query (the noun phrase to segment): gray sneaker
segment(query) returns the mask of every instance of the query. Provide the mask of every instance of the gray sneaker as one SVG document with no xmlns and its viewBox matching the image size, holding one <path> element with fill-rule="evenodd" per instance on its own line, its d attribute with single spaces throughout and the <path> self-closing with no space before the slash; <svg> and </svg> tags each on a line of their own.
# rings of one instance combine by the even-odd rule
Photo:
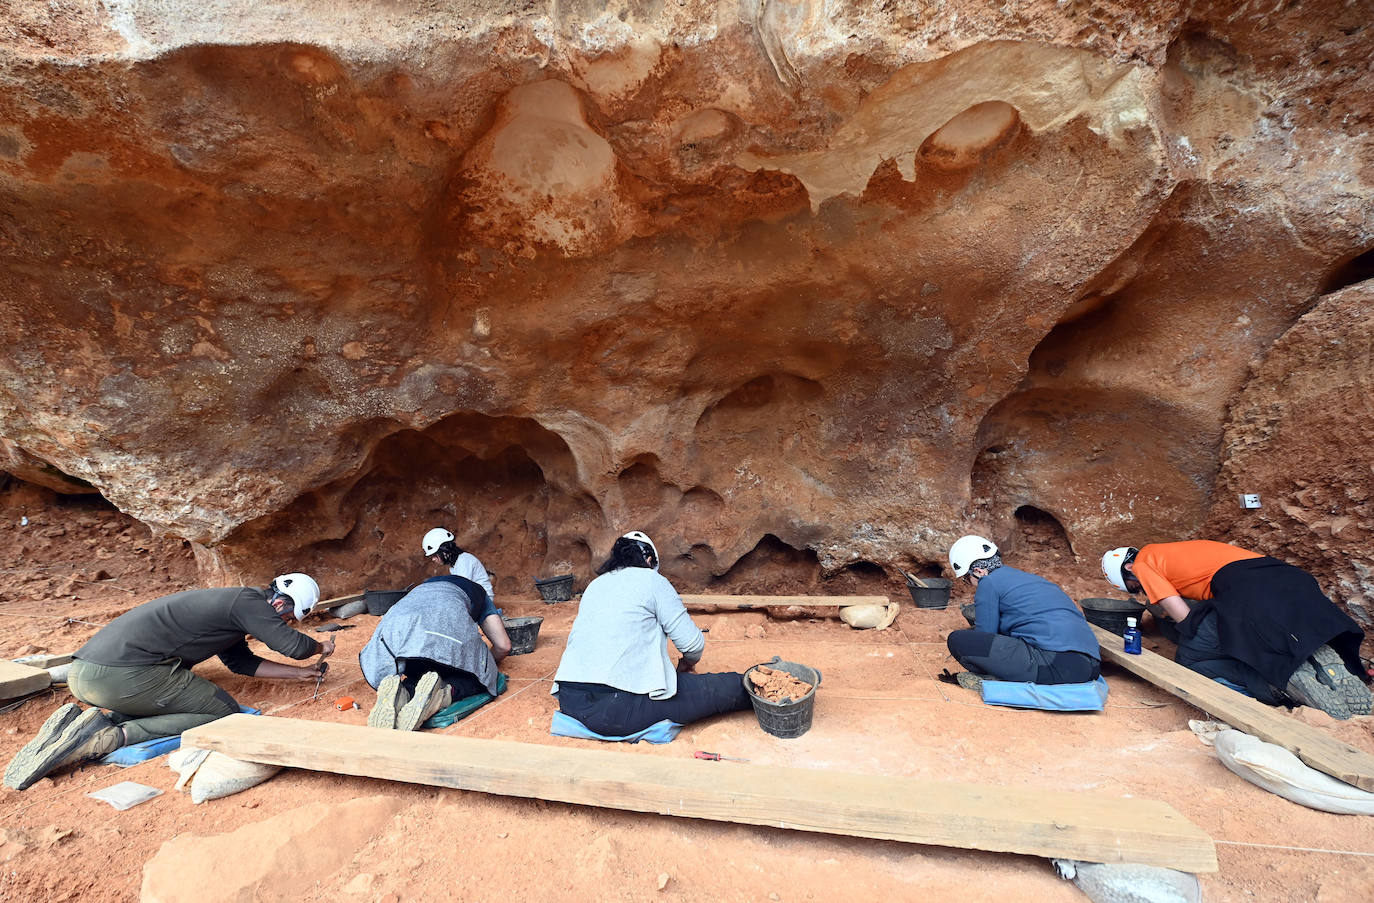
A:
<svg viewBox="0 0 1374 903">
<path fill-rule="evenodd" d="M 402 684 L 402 675 L 392 675 L 383 679 L 378 688 L 376 702 L 368 717 L 368 726 L 392 730 L 396 727 L 397 713 L 410 701 L 410 693 Z"/>
<path fill-rule="evenodd" d="M 26 757 L 17 756 L 11 767 L 13 771 L 13 788 L 26 789 L 58 768 L 99 758 L 119 748 L 123 741 L 123 732 L 97 708 L 91 708 L 81 713 L 69 723 L 60 736 L 40 748 L 36 748 Z M 11 775 L 7 769 L 6 782 L 10 783 Z"/>
<path fill-rule="evenodd" d="M 73 703 L 66 703 L 58 708 L 41 726 L 35 738 L 18 751 L 5 770 L 3 782 L 5 786 L 19 790 L 25 789 L 40 778 L 33 778 L 21 786 L 21 776 L 29 771 L 28 763 L 33 760 L 34 756 L 58 738 L 65 730 L 81 713 L 81 709 Z"/>
<path fill-rule="evenodd" d="M 1349 672 L 1340 656 L 1328 646 L 1322 646 L 1295 671 L 1286 688 L 1289 695 L 1305 705 L 1320 709 L 1338 720 L 1345 720 L 1355 715 L 1370 714 L 1374 700 L 1368 687 L 1355 675 Z"/>
<path fill-rule="evenodd" d="M 451 703 L 452 691 L 448 684 L 441 682 L 438 674 L 434 672 L 426 672 L 417 684 L 414 696 L 405 706 L 397 716 L 396 729 L 404 731 L 416 730 L 433 715 Z"/>
</svg>

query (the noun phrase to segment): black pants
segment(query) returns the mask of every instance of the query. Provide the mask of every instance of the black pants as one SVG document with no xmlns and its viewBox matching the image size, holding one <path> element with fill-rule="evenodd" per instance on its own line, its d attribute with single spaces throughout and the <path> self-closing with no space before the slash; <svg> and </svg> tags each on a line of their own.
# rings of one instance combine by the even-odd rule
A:
<svg viewBox="0 0 1374 903">
<path fill-rule="evenodd" d="M 634 694 L 604 685 L 559 681 L 559 709 L 595 732 L 608 736 L 622 736 L 634 733 L 665 719 L 685 725 L 714 715 L 748 709 L 752 707 L 741 673 L 727 672 L 706 674 L 678 673 L 676 695 L 665 699 L 651 699 L 647 694 Z"/>
<path fill-rule="evenodd" d="M 1214 680 L 1218 680 L 1235 688 L 1240 687 L 1242 691 L 1262 702 L 1276 706 L 1282 699 L 1268 680 L 1253 667 L 1224 653 L 1220 638 L 1217 610 L 1210 608 L 1200 608 L 1190 613 L 1188 620 L 1191 634 L 1179 633 L 1175 662 Z"/>
<path fill-rule="evenodd" d="M 430 660 L 421 658 L 398 659 L 398 667 L 402 677 L 402 686 L 413 694 L 420 678 L 427 672 L 435 672 L 452 690 L 452 698 L 454 702 L 473 696 L 490 693 L 476 676 L 468 672 Z"/>
<path fill-rule="evenodd" d="M 1100 661 L 1080 652 L 1052 652 L 1041 649 L 1017 638 L 969 629 L 952 631 L 946 640 L 949 651 L 963 667 L 980 675 L 1003 681 L 1028 682 L 1045 685 L 1093 682 L 1100 674 Z"/>
</svg>

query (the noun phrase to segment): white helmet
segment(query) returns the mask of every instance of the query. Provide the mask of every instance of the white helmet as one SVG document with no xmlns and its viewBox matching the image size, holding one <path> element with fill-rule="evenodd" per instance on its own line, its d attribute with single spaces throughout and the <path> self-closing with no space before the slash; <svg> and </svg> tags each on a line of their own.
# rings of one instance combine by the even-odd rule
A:
<svg viewBox="0 0 1374 903">
<path fill-rule="evenodd" d="M 1101 565 L 1104 576 L 1113 586 L 1122 591 L 1128 591 L 1125 582 L 1124 565 L 1132 561 L 1137 550 L 1131 547 L 1121 547 L 1105 552 L 1102 558 Z"/>
<path fill-rule="evenodd" d="M 422 549 L 426 557 L 433 556 L 445 542 L 455 541 L 455 535 L 447 529 L 438 526 L 428 531 L 422 539 Z"/>
<path fill-rule="evenodd" d="M 293 600 L 295 620 L 299 621 L 311 612 L 320 599 L 320 591 L 318 585 L 314 579 L 304 573 L 291 573 L 274 578 L 271 587 L 272 593 L 285 595 Z"/>
<path fill-rule="evenodd" d="M 622 538 L 630 539 L 642 544 L 647 545 L 650 552 L 652 552 L 654 561 L 653 568 L 655 571 L 659 571 L 660 558 L 655 545 L 649 537 L 641 531 L 631 531 L 624 534 Z"/>
<path fill-rule="evenodd" d="M 972 564 L 977 561 L 992 557 L 998 554 L 998 548 L 992 541 L 980 536 L 972 535 L 967 535 L 954 542 L 949 551 L 949 561 L 954 573 L 957 578 L 962 578 L 967 575 Z"/>
</svg>

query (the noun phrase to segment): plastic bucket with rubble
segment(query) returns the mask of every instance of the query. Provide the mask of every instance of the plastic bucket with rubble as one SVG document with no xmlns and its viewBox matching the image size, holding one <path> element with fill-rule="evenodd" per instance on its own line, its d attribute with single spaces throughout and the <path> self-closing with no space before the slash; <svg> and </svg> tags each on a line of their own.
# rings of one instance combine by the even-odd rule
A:
<svg viewBox="0 0 1374 903">
<path fill-rule="evenodd" d="M 750 674 L 758 665 L 751 668 L 745 673 L 743 680 L 760 726 L 766 733 L 784 739 L 791 739 L 799 737 L 806 733 L 812 725 L 815 695 L 822 678 L 821 671 L 799 663 L 783 661 L 776 659 L 761 664 L 774 669 L 785 672 L 812 685 L 810 690 L 801 698 L 782 702 L 773 702 L 757 694 L 750 679 Z"/>
</svg>

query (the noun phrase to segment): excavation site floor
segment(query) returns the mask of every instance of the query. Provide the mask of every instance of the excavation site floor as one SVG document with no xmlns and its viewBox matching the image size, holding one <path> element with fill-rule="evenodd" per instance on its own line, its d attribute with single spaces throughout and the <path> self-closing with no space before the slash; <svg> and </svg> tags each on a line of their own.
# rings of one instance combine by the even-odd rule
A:
<svg viewBox="0 0 1374 903">
<path fill-rule="evenodd" d="M 161 759 L 133 767 L 93 766 L 45 779 L 26 792 L 0 790 L 0 900 L 197 900 L 401 901 L 450 899 L 603 900 L 679 899 L 704 901 L 906 899 L 981 901 L 1086 899 L 1042 859 L 658 816 L 292 770 L 237 796 L 197 805 L 173 788 L 176 776 Z M 1207 901 L 1296 900 L 1364 902 L 1374 884 L 1374 819 L 1309 811 L 1232 776 L 1187 727 L 1201 712 L 1123 671 L 1108 668 L 1111 695 L 1103 714 L 1071 716 L 985 707 L 973 693 L 935 680 L 942 667 L 954 667 L 942 639 L 963 624 L 955 601 L 947 610 L 918 610 L 905 599 L 895 625 L 884 631 L 853 631 L 835 618 L 752 611 L 695 615 L 708 632 L 703 670 L 740 670 L 776 655 L 822 670 L 812 730 L 797 740 L 765 735 L 748 711 L 688 726 L 671 745 L 623 747 L 637 755 L 687 759 L 701 749 L 763 765 L 1152 798 L 1168 803 L 1215 838 L 1221 871 L 1200 878 Z M 26 530 L 7 530 L 0 546 L 11 566 L 0 605 L 0 656 L 72 651 L 109 619 L 139 601 L 195 583 L 189 552 L 110 512 L 67 502 L 61 520 L 33 509 Z M 507 614 L 544 616 L 536 651 L 502 663 L 511 683 L 503 697 L 446 730 L 459 736 L 592 748 L 595 742 L 550 737 L 550 683 L 578 604 L 501 600 Z M 317 700 L 313 683 L 273 683 L 234 676 L 214 659 L 196 669 L 250 706 L 296 718 L 363 724 L 374 695 L 361 678 L 356 658 L 377 620 L 365 615 L 349 620 Z M 0 716 L 0 756 L 7 760 L 69 694 L 57 687 Z M 1374 753 L 1374 718 L 1341 723 L 1301 708 L 1292 715 Z M 122 781 L 145 783 L 165 793 L 121 812 L 85 795 Z M 339 712 L 333 703 L 353 695 L 363 708 Z M 1168 643 L 1148 635 L 1146 644 L 1168 655 Z M 8 504 L 0 512 L 13 525 L 20 515 Z"/>
</svg>

